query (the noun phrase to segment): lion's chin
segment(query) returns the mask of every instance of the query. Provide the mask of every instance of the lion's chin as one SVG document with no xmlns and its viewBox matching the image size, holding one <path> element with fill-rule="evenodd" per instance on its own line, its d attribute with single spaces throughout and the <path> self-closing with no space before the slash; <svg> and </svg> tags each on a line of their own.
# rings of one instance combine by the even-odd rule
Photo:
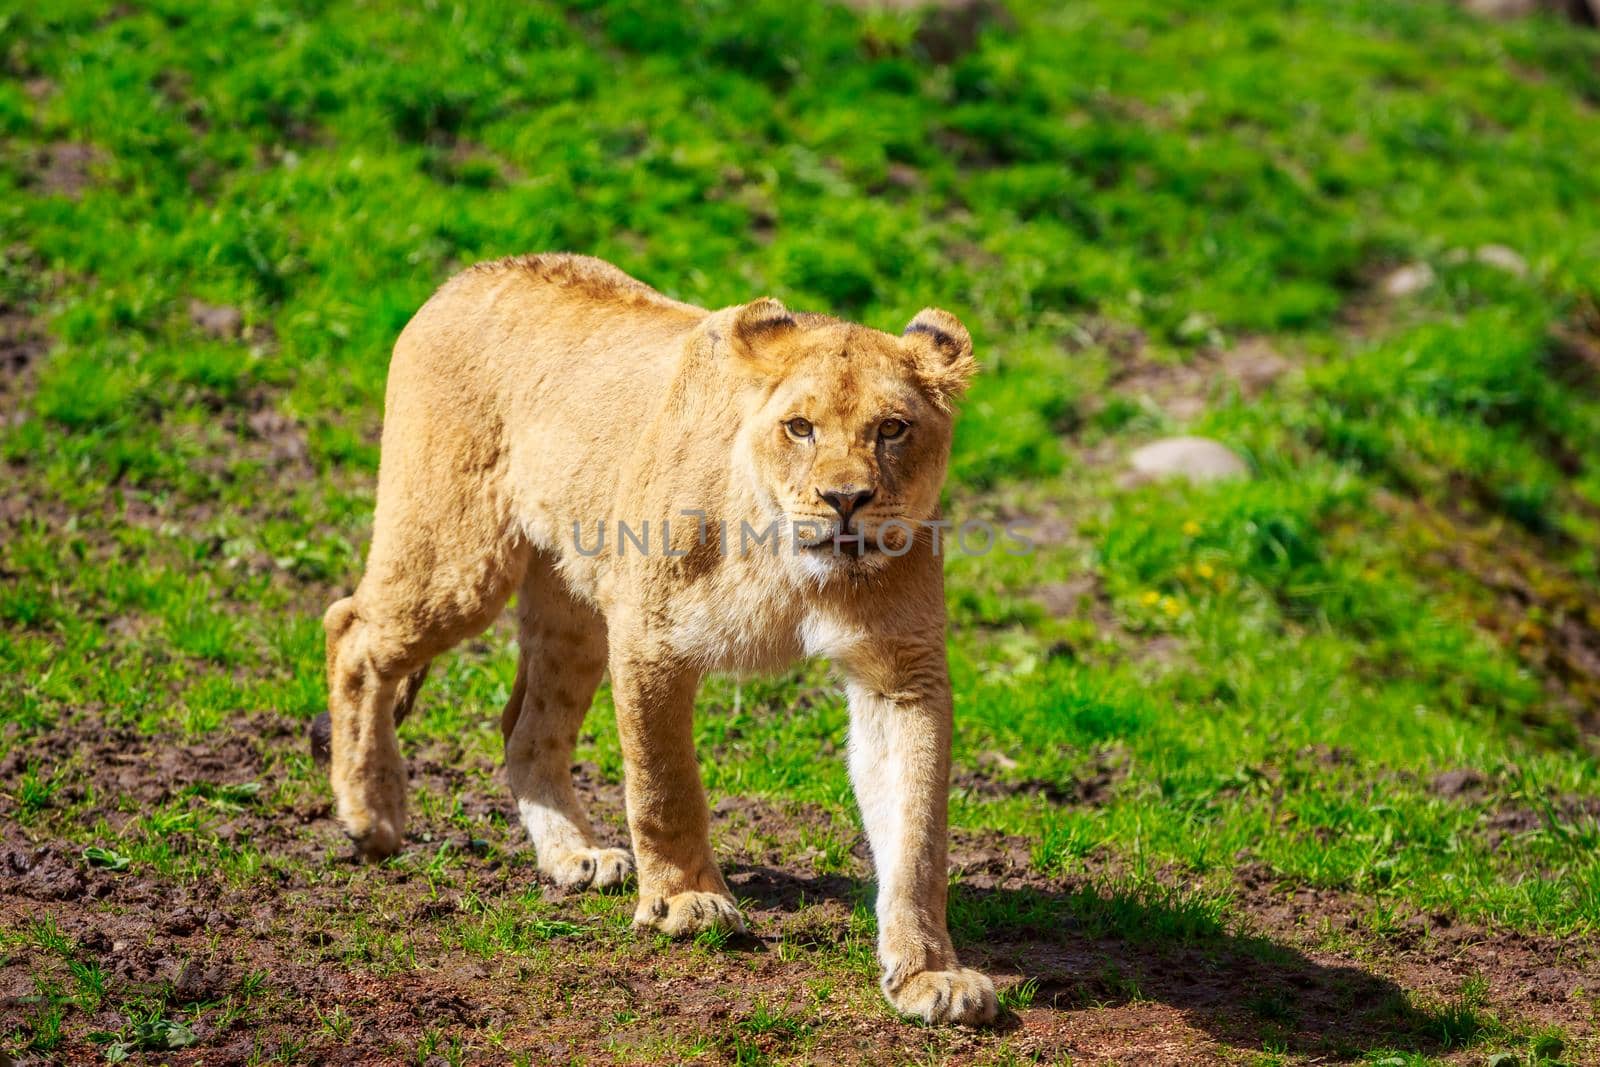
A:
<svg viewBox="0 0 1600 1067">
<path fill-rule="evenodd" d="M 862 553 L 844 552 L 834 553 L 830 547 L 822 550 L 803 550 L 794 556 L 794 564 L 808 580 L 824 584 L 836 581 L 857 581 L 876 573 L 884 567 L 892 557 L 881 551 L 874 549 Z"/>
<path fill-rule="evenodd" d="M 809 580 L 823 583 L 841 580 L 858 580 L 877 572 L 893 558 L 891 553 L 897 546 L 882 545 L 874 534 L 854 532 L 847 534 L 836 533 L 815 541 L 797 545 L 793 557 L 798 570 Z"/>
</svg>

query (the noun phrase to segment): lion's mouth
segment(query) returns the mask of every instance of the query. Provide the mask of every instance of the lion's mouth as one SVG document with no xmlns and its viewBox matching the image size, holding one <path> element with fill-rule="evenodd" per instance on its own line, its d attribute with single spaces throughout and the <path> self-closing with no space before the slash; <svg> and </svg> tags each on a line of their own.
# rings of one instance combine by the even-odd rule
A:
<svg viewBox="0 0 1600 1067">
<path fill-rule="evenodd" d="M 833 553 L 843 555 L 863 555 L 881 550 L 873 539 L 860 532 L 840 532 L 823 538 L 814 542 L 804 543 L 801 547 L 811 553 Z"/>
<path fill-rule="evenodd" d="M 798 547 L 809 555 L 833 555 L 856 558 L 880 553 L 883 547 L 873 533 L 856 526 L 841 526 L 837 524 L 813 540 L 798 542 Z"/>
</svg>

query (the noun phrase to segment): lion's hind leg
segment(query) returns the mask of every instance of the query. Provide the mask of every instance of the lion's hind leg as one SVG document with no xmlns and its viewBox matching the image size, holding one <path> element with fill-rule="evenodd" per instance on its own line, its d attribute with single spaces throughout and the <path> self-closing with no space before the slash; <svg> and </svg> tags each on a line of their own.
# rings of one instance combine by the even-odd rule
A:
<svg viewBox="0 0 1600 1067">
<path fill-rule="evenodd" d="M 361 617 L 355 596 L 335 602 L 324 617 L 329 685 L 329 716 L 330 776 L 340 821 L 359 851 L 368 858 L 382 858 L 398 852 L 403 838 L 405 773 L 395 732 L 394 711 L 399 685 L 407 673 L 402 666 L 387 671 L 374 664 L 373 645 L 381 640 Z"/>
<path fill-rule="evenodd" d="M 379 506 L 367 569 L 354 595 L 336 602 L 325 615 L 329 691 L 330 779 L 343 828 L 365 857 L 378 860 L 398 851 L 403 841 L 406 775 L 396 734 L 397 721 L 409 708 L 432 657 L 485 630 L 503 608 L 526 569 L 529 547 L 508 515 L 438 490 L 428 494 L 393 492 L 400 478 L 387 470 L 380 477 Z"/>
<path fill-rule="evenodd" d="M 536 552 L 519 596 L 520 652 L 516 684 L 502 719 L 508 780 L 520 814 L 535 849 L 541 873 L 560 886 L 571 889 L 616 887 L 624 882 L 633 868 L 626 850 L 597 847 L 587 815 L 574 790 L 571 767 L 577 735 L 605 669 L 607 648 L 605 623 L 596 611 L 569 593 L 546 555 Z"/>
</svg>

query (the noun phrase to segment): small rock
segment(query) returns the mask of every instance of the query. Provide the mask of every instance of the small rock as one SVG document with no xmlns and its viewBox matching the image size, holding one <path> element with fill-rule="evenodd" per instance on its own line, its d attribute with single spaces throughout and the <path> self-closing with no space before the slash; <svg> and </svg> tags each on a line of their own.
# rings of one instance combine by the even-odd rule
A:
<svg viewBox="0 0 1600 1067">
<path fill-rule="evenodd" d="M 1497 244 L 1489 244 L 1477 248 L 1473 255 L 1474 260 L 1480 264 L 1501 270 L 1520 278 L 1528 274 L 1528 265 L 1525 259 L 1514 250 L 1506 246 Z"/>
<path fill-rule="evenodd" d="M 1445 255 L 1444 262 L 1452 266 L 1459 266 L 1471 262 L 1503 271 L 1519 278 L 1526 277 L 1528 270 L 1528 263 L 1519 253 L 1507 246 L 1496 244 L 1488 244 L 1469 251 L 1465 249 L 1455 249 Z"/>
<path fill-rule="evenodd" d="M 1413 295 L 1430 287 L 1435 282 L 1435 273 L 1427 263 L 1418 262 L 1398 268 L 1385 277 L 1382 283 L 1383 292 L 1388 296 L 1398 298 Z"/>
<path fill-rule="evenodd" d="M 1128 460 L 1135 482 L 1184 477 L 1195 484 L 1250 476 L 1250 469 L 1243 459 L 1221 443 L 1207 438 L 1186 436 L 1163 439 L 1144 446 L 1134 452 Z"/>
</svg>

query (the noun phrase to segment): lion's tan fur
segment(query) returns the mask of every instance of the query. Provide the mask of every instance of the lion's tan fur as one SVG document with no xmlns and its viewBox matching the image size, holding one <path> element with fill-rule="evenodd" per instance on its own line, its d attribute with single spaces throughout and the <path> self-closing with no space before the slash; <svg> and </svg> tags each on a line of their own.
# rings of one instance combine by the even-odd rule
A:
<svg viewBox="0 0 1600 1067">
<path fill-rule="evenodd" d="M 344 827 L 370 857 L 401 847 L 406 783 L 393 717 L 434 655 L 483 630 L 517 593 L 522 646 L 513 696 L 502 717 L 509 781 L 545 874 L 566 886 L 619 884 L 631 868 L 626 851 L 597 848 L 568 773 L 577 731 L 604 670 L 610 670 L 626 769 L 626 800 L 639 888 L 636 922 L 678 935 L 742 921 L 709 847 L 708 813 L 690 733 L 694 693 L 705 672 L 774 670 L 807 655 L 827 655 L 843 675 L 851 711 L 850 767 L 880 879 L 878 910 L 884 991 L 898 1008 L 934 1021 L 986 1021 L 997 1008 L 989 979 L 959 967 L 946 928 L 946 811 L 951 723 L 941 566 L 925 529 L 909 542 L 891 521 L 935 518 L 949 448 L 950 406 L 974 368 L 967 331 L 948 313 L 928 309 L 899 338 L 821 316 L 793 315 L 772 299 L 712 312 L 671 300 L 601 261 L 550 254 L 482 264 L 450 280 L 417 314 L 396 343 L 390 370 L 374 531 L 366 572 L 355 593 L 327 611 L 333 786 Z M 740 544 L 741 523 L 761 532 L 776 518 L 868 532 L 892 550 L 856 560 L 786 543 L 777 554 Z M 649 552 L 595 537 L 622 522 L 649 533 Z M 821 495 L 874 493 L 850 516 Z"/>
</svg>

